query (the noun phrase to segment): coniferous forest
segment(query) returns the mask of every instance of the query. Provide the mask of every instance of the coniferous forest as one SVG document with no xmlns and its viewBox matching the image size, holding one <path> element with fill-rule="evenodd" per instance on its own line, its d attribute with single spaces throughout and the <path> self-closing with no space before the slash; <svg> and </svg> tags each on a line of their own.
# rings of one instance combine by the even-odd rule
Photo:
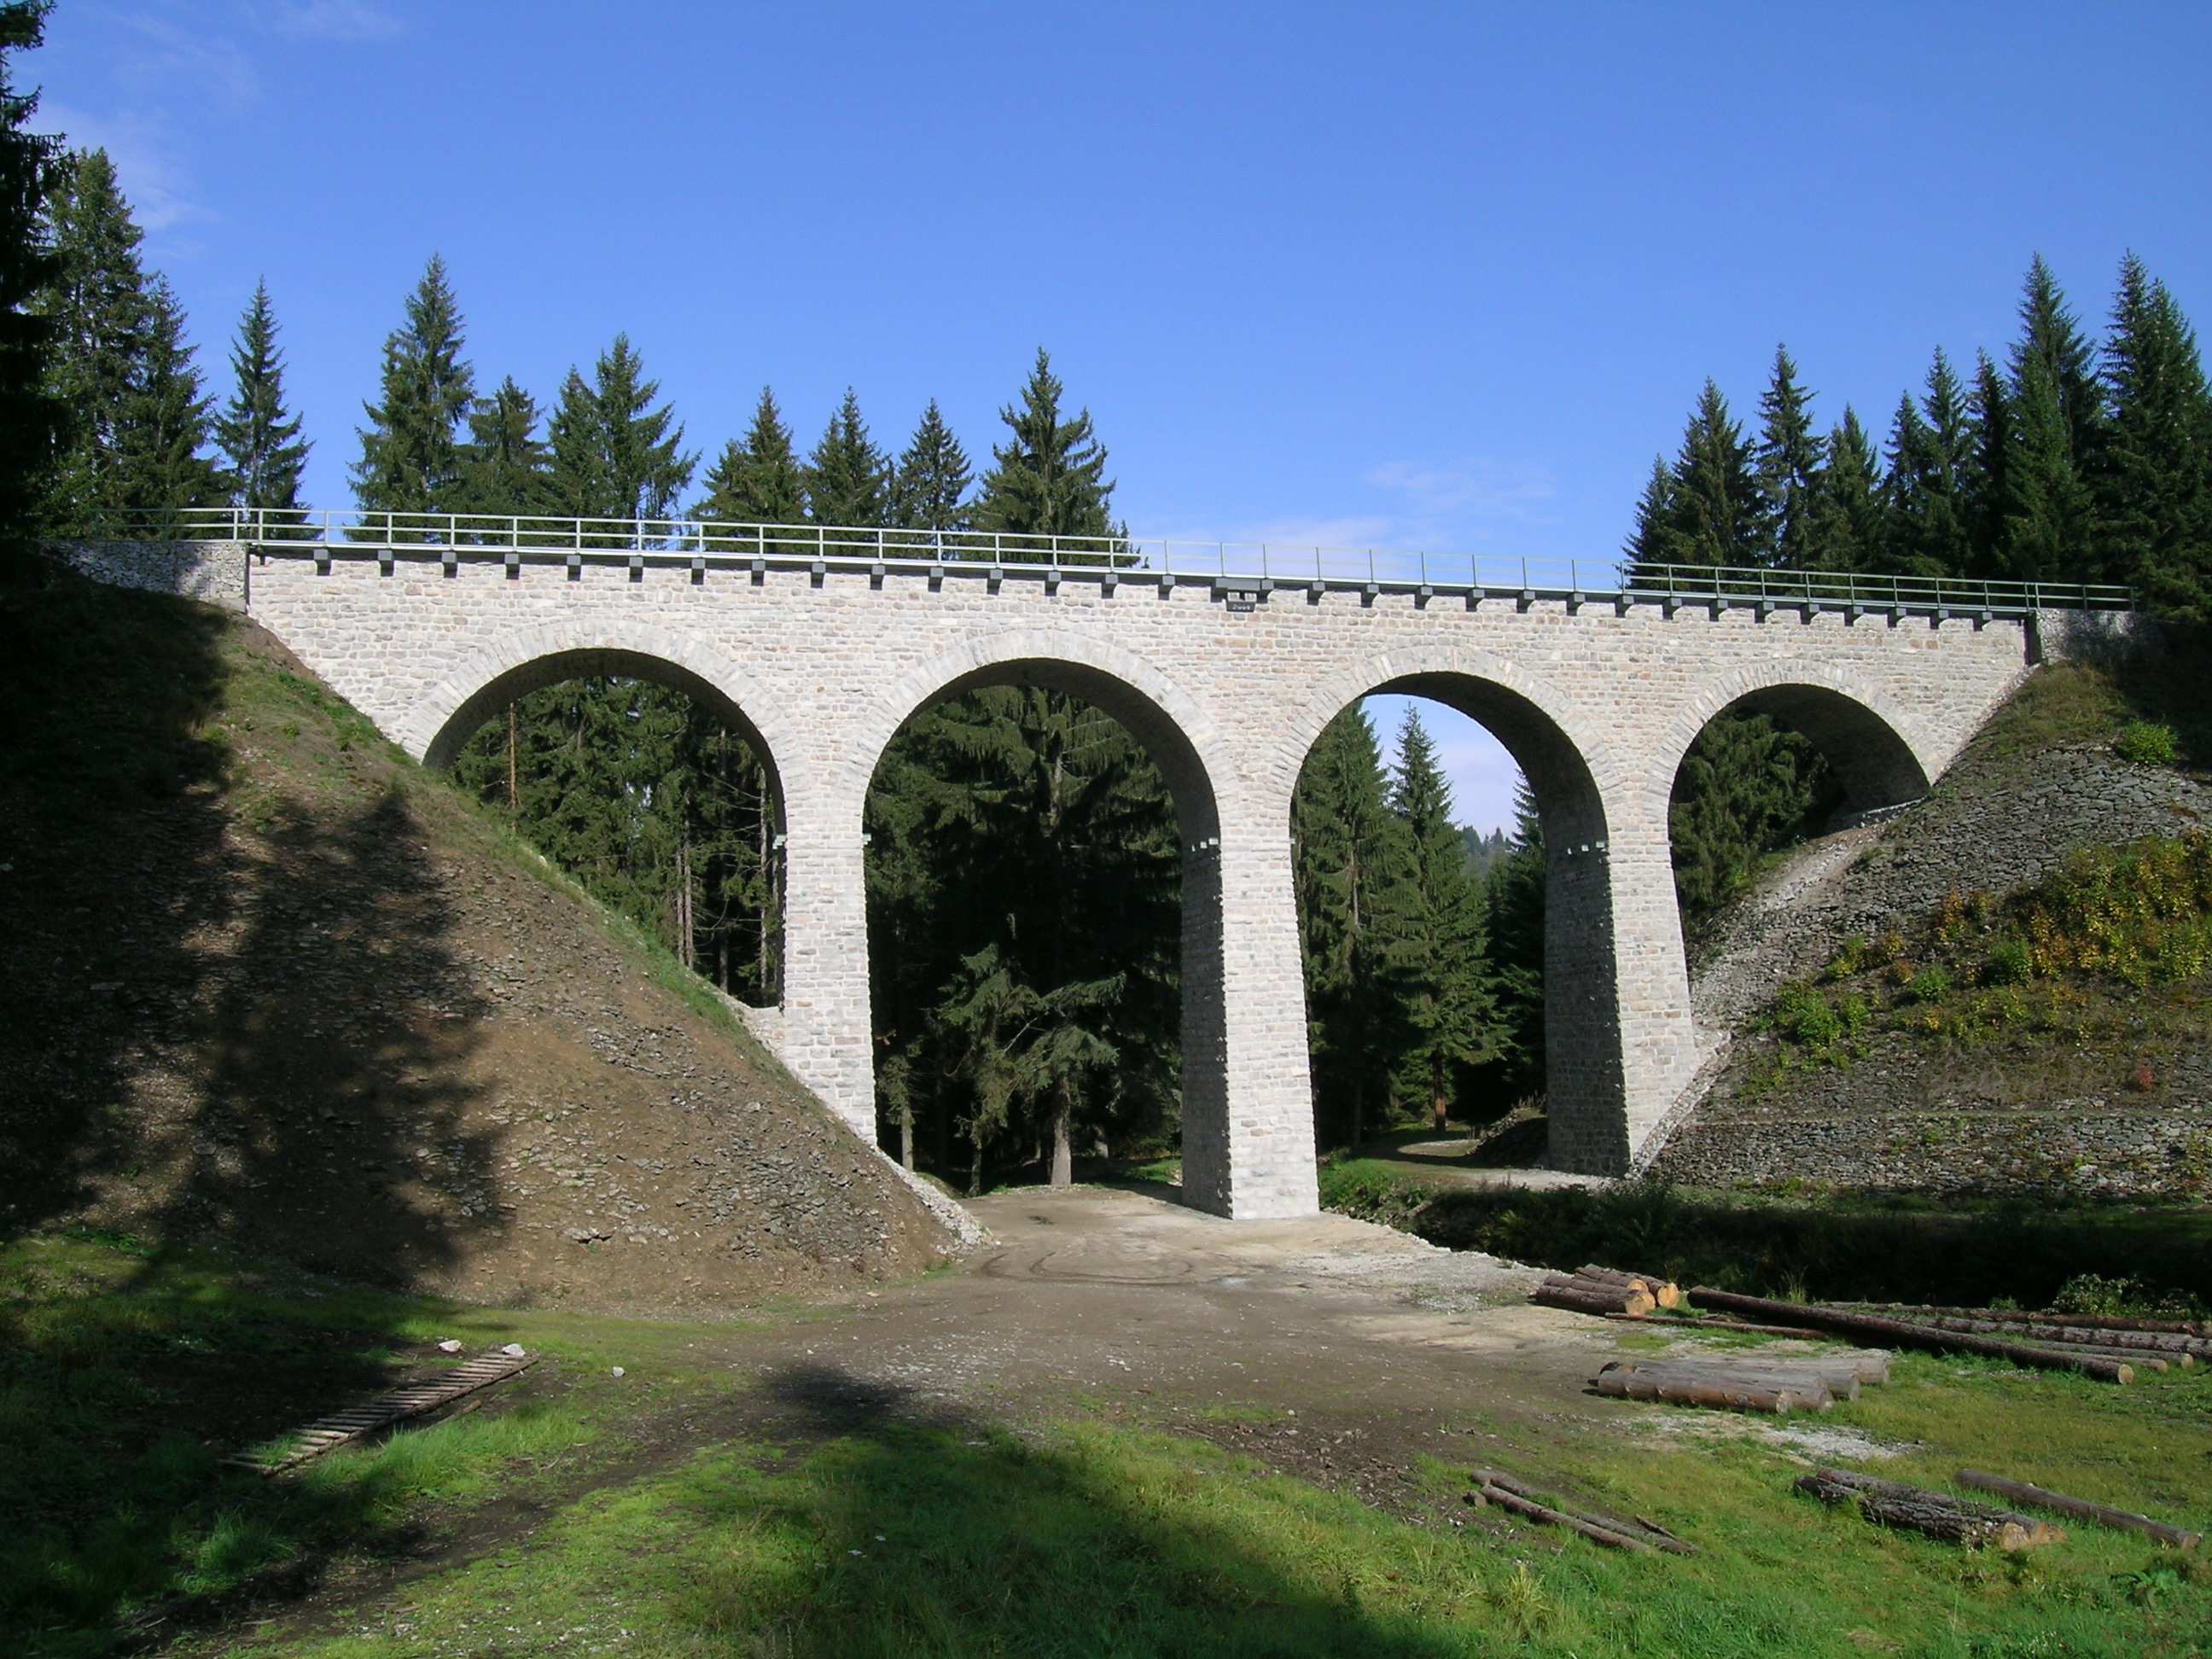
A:
<svg viewBox="0 0 2212 1659">
<path fill-rule="evenodd" d="M 881 437 L 849 389 L 806 444 L 768 388 L 744 432 L 699 447 L 631 339 L 619 333 L 535 391 L 471 361 L 464 301 L 435 256 L 402 297 L 353 433 L 309 434 L 286 399 L 279 300 L 263 287 L 242 297 L 224 373 L 204 374 L 174 293 L 153 268 L 106 154 L 63 151 L 28 131 L 31 101 L 0 85 L 0 530 L 12 548 L 212 505 L 295 508 L 311 441 L 347 445 L 355 501 L 366 509 L 869 525 L 1106 535 L 1119 530 L 1105 442 L 1042 349 L 972 450 L 931 401 L 902 441 Z M 916 714 L 884 756 L 867 805 L 867 874 L 883 1133 L 904 1157 L 969 1188 L 1022 1165 L 1066 1180 L 1074 1157 L 1170 1148 L 1178 1110 L 1179 851 L 1161 775 L 1128 733 L 1095 707 L 1050 690 L 974 690 Z M 2193 331 L 2169 292 L 2131 256 L 2122 261 L 2102 333 L 2089 329 L 2039 257 L 2028 265 L 2010 349 L 1962 368 L 1940 349 L 1876 437 L 1848 405 L 1826 427 L 1789 351 L 1779 348 L 1749 430 L 1708 380 L 1672 455 L 1656 458 L 1622 553 L 1629 562 L 2127 583 L 2158 612 L 2212 621 L 2212 408 Z M 1326 728 L 1298 782 L 1292 828 L 1320 1142 L 1341 1146 L 1394 1124 L 1488 1116 L 1543 1085 L 1543 805 L 1522 789 L 1513 824 L 1486 836 L 1459 824 L 1434 743 L 1416 713 L 1386 735 L 1355 705 Z M 684 963 L 738 1000 L 773 1003 L 780 988 L 779 806 L 773 774 L 722 714 L 667 686 L 598 676 L 526 695 L 472 738 L 458 765 L 463 783 L 600 897 L 649 928 Z M 1769 720 L 1722 718 L 1697 739 L 1678 775 L 1672 819 L 1679 893 L 1692 929 L 1736 890 L 1766 853 L 1820 828 L 1837 801 L 1821 757 Z M 0 50 L 35 41 L 40 8 L 0 4 Z"/>
</svg>

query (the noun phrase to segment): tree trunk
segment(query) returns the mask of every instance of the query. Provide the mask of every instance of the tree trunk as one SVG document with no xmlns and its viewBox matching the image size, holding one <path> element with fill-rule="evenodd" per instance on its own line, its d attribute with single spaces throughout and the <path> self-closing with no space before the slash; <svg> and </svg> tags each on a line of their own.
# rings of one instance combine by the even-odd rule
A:
<svg viewBox="0 0 2212 1659">
<path fill-rule="evenodd" d="M 1448 1100 L 1443 1085 L 1444 1067 L 1442 1055 L 1431 1056 L 1431 1103 L 1434 1129 L 1439 1136 L 1448 1131 Z"/>
<path fill-rule="evenodd" d="M 781 1001 L 770 985 L 770 932 L 775 885 L 770 861 L 773 855 L 765 768 L 760 769 L 757 844 L 760 879 L 761 908 L 757 930 L 757 969 L 761 997 L 765 1004 L 772 1005 Z"/>
<path fill-rule="evenodd" d="M 2133 1370 L 2118 1361 L 2058 1353 L 2027 1343 L 2007 1341 L 1969 1334 L 1948 1332 L 1901 1321 L 1855 1314 L 1823 1305 L 1801 1305 L 1695 1285 L 1687 1295 L 1701 1309 L 1752 1315 L 1841 1334 L 1936 1352 L 1963 1352 L 2005 1360 L 2025 1368 L 2070 1370 L 2100 1380 L 2124 1384 L 2133 1382 Z"/>
<path fill-rule="evenodd" d="M 1364 1136 L 1364 1101 L 1366 1088 L 1364 1070 L 1355 1075 L 1352 1093 L 1349 1147 L 1353 1155 L 1357 1155 Z"/>
<path fill-rule="evenodd" d="M 915 1171 L 915 1128 L 911 1106 L 902 1109 L 900 1120 L 901 1162 L 904 1170 L 910 1174 Z"/>
<path fill-rule="evenodd" d="M 511 701 L 507 707 L 507 805 L 511 816 L 519 813 L 518 750 L 518 721 L 517 705 Z"/>
<path fill-rule="evenodd" d="M 1064 1079 L 1055 1089 L 1052 1123 L 1053 1146 L 1049 1183 L 1056 1188 L 1072 1186 L 1072 1123 L 1073 1103 L 1070 1085 Z"/>
<path fill-rule="evenodd" d="M 2045 1509 L 2121 1529 L 2139 1533 L 2182 1549 L 2194 1549 L 2202 1542 L 2201 1534 L 2153 1520 L 2145 1516 L 2067 1496 L 2027 1483 L 2017 1482 L 1973 1470 L 1960 1470 L 1957 1482 L 2021 1504 Z"/>
</svg>

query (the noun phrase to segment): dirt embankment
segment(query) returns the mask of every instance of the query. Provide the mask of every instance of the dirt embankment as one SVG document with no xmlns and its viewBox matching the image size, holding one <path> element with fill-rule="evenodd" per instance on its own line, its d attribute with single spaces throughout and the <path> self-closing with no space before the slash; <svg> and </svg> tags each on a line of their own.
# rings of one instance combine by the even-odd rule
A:
<svg viewBox="0 0 2212 1659">
<path fill-rule="evenodd" d="M 856 1139 L 642 945 L 447 786 L 410 765 L 253 625 L 185 602 L 98 590 L 70 580 L 1 599 L 29 648 L 5 667 L 8 739 L 0 769 L 0 975 L 11 989 L 0 1032 L 0 1227 L 118 1226 L 160 1241 L 223 1241 L 319 1267 L 487 1300 L 538 1300 L 621 1311 L 702 1311 L 915 1273 L 951 1248 L 946 1231 L 872 1151 Z"/>
<path fill-rule="evenodd" d="M 1701 1038 L 1714 1058 L 1709 1091 L 1668 1135 L 1650 1165 L 1661 1176 L 1703 1184 L 1803 1179 L 1853 1186 L 1990 1189 L 2020 1187 L 2148 1194 L 2185 1193 L 2201 1182 L 2212 1149 L 2212 1038 L 2186 989 L 2176 998 L 2087 993 L 2083 1027 L 2069 1032 L 2023 1025 L 1971 1046 L 1877 1025 L 1850 1065 L 1778 1069 L 1775 1039 L 1758 1026 L 1783 982 L 1815 979 L 1847 939 L 1911 930 L 1953 894 L 2004 894 L 2039 881 L 2077 846 L 2117 843 L 2212 825 L 2212 782 L 2175 768 L 2132 763 L 2112 751 L 2120 695 L 2100 671 L 2073 664 L 2040 672 L 1990 724 L 1929 799 L 1885 822 L 1827 836 L 1794 851 L 1692 943 L 1692 996 Z"/>
</svg>

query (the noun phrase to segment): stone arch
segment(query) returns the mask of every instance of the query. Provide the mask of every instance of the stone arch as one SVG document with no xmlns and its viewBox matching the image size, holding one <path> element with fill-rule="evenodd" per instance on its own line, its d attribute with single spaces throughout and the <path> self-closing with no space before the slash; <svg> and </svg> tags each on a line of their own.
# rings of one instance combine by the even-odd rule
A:
<svg viewBox="0 0 2212 1659">
<path fill-rule="evenodd" d="M 1700 682 L 1695 695 L 1668 725 L 1655 757 L 1657 769 L 1645 785 L 1662 822 L 1678 770 L 1690 746 L 1710 722 L 1723 714 L 1766 714 L 1778 725 L 1802 733 L 1823 753 L 1844 787 L 1844 810 L 1856 812 L 1901 804 L 1923 796 L 1955 749 L 1940 749 L 1923 737 L 1919 720 L 1887 692 L 1844 669 L 1819 663 L 1784 661 L 1746 666 Z"/>
<path fill-rule="evenodd" d="M 1644 1087 L 1639 1031 L 1623 1011 L 1673 998 L 1686 1018 L 1686 994 L 1645 960 L 1637 903 L 1622 906 L 1622 867 L 1640 871 L 1649 827 L 1634 823 L 1634 775 L 1594 722 L 1603 711 L 1580 709 L 1550 683 L 1487 652 L 1446 646 L 1391 653 L 1347 666 L 1324 680 L 1285 725 L 1283 746 L 1270 764 L 1285 813 L 1298 771 L 1327 722 L 1358 699 L 1378 692 L 1421 696 L 1453 708 L 1484 726 L 1506 748 L 1529 781 L 1544 824 L 1547 875 L 1544 1013 L 1552 1163 L 1566 1167 L 1610 1171 L 1624 1165 L 1631 1137 L 1632 1096 Z M 1626 829 L 1639 847 L 1625 850 L 1619 838 Z"/>
<path fill-rule="evenodd" d="M 1511 755 L 1537 794 L 1548 842 L 1579 847 L 1603 844 L 1630 775 L 1620 763 L 1612 745 L 1559 691 L 1513 662 L 1492 653 L 1445 646 L 1397 651 L 1343 665 L 1327 676 L 1286 719 L 1268 770 L 1271 792 L 1287 806 L 1300 769 L 1328 721 L 1361 697 L 1386 693 L 1425 697 L 1454 708 L 1484 726 Z"/>
<path fill-rule="evenodd" d="M 1160 769 L 1174 800 L 1186 849 L 1218 837 L 1223 817 L 1222 794 L 1235 783 L 1219 763 L 1228 751 L 1215 722 L 1194 698 L 1147 660 L 1121 647 L 1072 630 L 1035 629 L 982 635 L 907 673 L 887 687 L 860 720 L 849 752 L 858 797 L 864 797 L 886 747 L 908 720 L 927 708 L 970 690 L 996 685 L 1042 685 L 1081 697 L 1111 715 L 1137 738 Z"/>
<path fill-rule="evenodd" d="M 573 623 L 521 629 L 477 651 L 431 690 L 410 720 L 404 745 L 435 770 L 446 768 L 474 731 L 508 701 L 564 680 L 585 675 L 610 675 L 653 681 L 694 697 L 744 736 L 775 781 L 778 802 L 788 800 L 793 765 L 805 752 L 783 708 L 760 690 L 733 661 L 691 637 L 647 625 L 580 618 Z"/>
<path fill-rule="evenodd" d="M 1312 1145 L 1302 1097 L 1291 1115 L 1309 1131 L 1302 1141 L 1253 1135 L 1254 1102 L 1303 1092 L 1303 1021 L 1297 1022 L 1299 1049 L 1286 1058 L 1263 1010 L 1231 1006 L 1243 978 L 1259 977 L 1229 945 L 1233 906 L 1224 903 L 1224 861 L 1260 851 L 1225 760 L 1231 753 L 1216 723 L 1194 698 L 1151 663 L 1125 649 L 1070 630 L 1019 629 L 977 635 L 894 681 L 860 720 L 847 763 L 853 769 L 850 811 L 857 817 L 880 759 L 896 732 L 920 711 L 968 690 L 1004 685 L 1039 685 L 1078 696 L 1121 723 L 1160 769 L 1174 804 L 1182 846 L 1181 975 L 1182 1194 L 1186 1203 L 1221 1214 L 1311 1213 Z"/>
</svg>

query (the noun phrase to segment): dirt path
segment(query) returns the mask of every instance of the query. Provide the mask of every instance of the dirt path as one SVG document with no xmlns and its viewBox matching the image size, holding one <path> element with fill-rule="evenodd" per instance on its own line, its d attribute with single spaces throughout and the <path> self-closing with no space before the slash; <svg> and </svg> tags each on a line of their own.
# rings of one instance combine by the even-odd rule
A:
<svg viewBox="0 0 2212 1659">
<path fill-rule="evenodd" d="M 1016 1430 L 1079 1414 L 1203 1438 L 1426 1527 L 1468 1524 L 1457 1486 L 1424 1478 L 1424 1457 L 1458 1469 L 1484 1462 L 1536 1474 L 1547 1445 L 1577 1431 L 1614 1424 L 1626 1435 L 1655 1428 L 1648 1409 L 1592 1395 L 1587 1382 L 1620 1348 L 1620 1328 L 1526 1304 L 1541 1271 L 1435 1248 L 1403 1233 L 1338 1215 L 1262 1224 L 1222 1222 L 1145 1191 L 1084 1188 L 999 1194 L 971 1206 L 994 1237 L 958 1270 L 762 1323 L 696 1326 L 686 1368 L 726 1370 L 734 1389 L 708 1396 L 692 1392 L 633 1419 L 566 1491 L 538 1490 L 461 1515 L 406 1559 L 361 1564 L 317 1587 L 260 1627 L 270 1639 L 386 1626 L 416 1581 L 520 1543 L 589 1490 L 617 1486 L 731 1440 L 798 1447 L 902 1421 Z M 573 1386 L 556 1364 L 533 1373 L 514 1399 Z M 1787 1434 L 1746 1418 L 1697 1425 L 1716 1436 Z M 649 1358 L 610 1353 L 640 1384 L 652 1382 Z"/>
<path fill-rule="evenodd" d="M 1587 1380 L 1615 1350 L 1615 1333 L 1594 1322 L 1528 1306 L 1522 1298 L 1540 1273 L 1477 1255 L 1443 1251 L 1386 1228 L 1334 1215 L 1282 1223 L 1227 1223 L 1139 1191 L 1082 1188 L 997 1194 L 971 1206 L 994 1236 L 961 1273 L 859 1300 L 838 1318 L 744 1338 L 732 1362 L 764 1394 L 804 1411 L 830 1395 L 896 1403 L 902 1412 L 1023 1419 L 1085 1408 L 1234 1445 L 1285 1471 L 1346 1486 L 1401 1513 L 1427 1508 L 1407 1490 L 1419 1454 L 1468 1461 L 1469 1436 L 1494 1437 L 1559 1416 L 1619 1409 L 1585 1393 Z"/>
</svg>

